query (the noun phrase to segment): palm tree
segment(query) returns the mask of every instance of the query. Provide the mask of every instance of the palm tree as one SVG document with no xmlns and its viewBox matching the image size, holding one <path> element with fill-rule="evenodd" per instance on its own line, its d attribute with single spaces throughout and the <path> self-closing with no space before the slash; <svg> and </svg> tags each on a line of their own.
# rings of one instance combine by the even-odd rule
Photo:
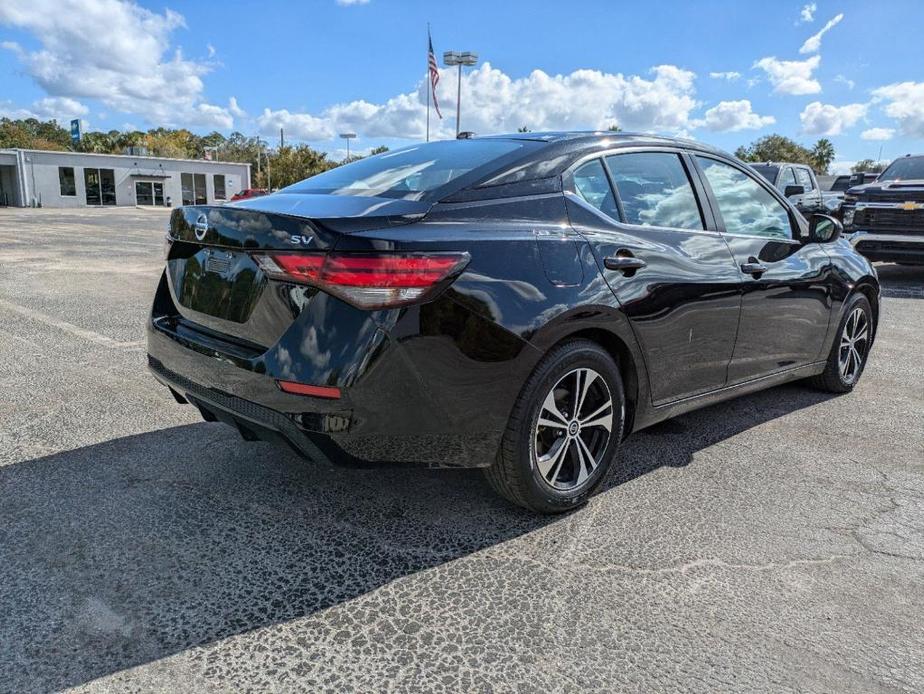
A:
<svg viewBox="0 0 924 694">
<path fill-rule="evenodd" d="M 811 151 L 811 155 L 816 172 L 823 175 L 828 173 L 828 169 L 835 156 L 835 150 L 832 143 L 826 137 L 818 140 Z"/>
</svg>

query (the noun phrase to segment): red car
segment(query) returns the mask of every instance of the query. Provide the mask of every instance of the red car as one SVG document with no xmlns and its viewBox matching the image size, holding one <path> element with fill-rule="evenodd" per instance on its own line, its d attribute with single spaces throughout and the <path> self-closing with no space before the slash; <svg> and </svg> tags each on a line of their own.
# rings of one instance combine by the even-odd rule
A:
<svg viewBox="0 0 924 694">
<path fill-rule="evenodd" d="M 265 189 L 253 188 L 248 188 L 237 193 L 232 196 L 231 201 L 236 201 L 265 195 L 269 192 Z"/>
</svg>

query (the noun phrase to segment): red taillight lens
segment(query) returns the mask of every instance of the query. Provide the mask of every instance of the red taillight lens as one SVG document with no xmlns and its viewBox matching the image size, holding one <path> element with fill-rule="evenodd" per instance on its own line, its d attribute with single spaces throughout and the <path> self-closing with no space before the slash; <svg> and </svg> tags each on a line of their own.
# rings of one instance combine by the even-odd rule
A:
<svg viewBox="0 0 924 694">
<path fill-rule="evenodd" d="M 470 259 L 467 253 L 397 254 L 313 254 L 274 253 L 254 255 L 255 260 L 270 278 L 311 284 L 358 307 L 367 309 L 399 306 L 417 302 L 426 299 L 446 280 L 460 273 Z"/>
</svg>

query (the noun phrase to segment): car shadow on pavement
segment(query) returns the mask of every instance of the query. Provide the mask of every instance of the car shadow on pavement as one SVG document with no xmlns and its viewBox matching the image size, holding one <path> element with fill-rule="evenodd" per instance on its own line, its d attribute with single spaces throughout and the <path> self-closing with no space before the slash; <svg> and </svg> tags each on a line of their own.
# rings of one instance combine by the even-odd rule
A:
<svg viewBox="0 0 924 694">
<path fill-rule="evenodd" d="M 367 469 L 330 468 L 312 464 L 264 443 L 244 444 L 225 425 L 200 423 L 130 436 L 0 468 L 0 689 L 19 692 L 59 690 L 259 628 L 294 620 L 361 596 L 402 577 L 439 565 L 556 522 L 524 512 L 495 497 L 477 470 Z M 686 415 L 631 437 L 606 486 L 628 482 L 660 466 L 685 467 L 698 451 L 769 420 L 818 403 L 828 397 L 797 386 L 786 386 Z"/>
</svg>

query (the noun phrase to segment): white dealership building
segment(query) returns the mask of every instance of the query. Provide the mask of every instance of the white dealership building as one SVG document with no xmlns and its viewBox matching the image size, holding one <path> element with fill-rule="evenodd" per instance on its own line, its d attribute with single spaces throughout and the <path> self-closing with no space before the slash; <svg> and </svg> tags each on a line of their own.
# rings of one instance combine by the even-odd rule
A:
<svg viewBox="0 0 924 694">
<path fill-rule="evenodd" d="M 105 206 L 178 206 L 182 204 L 214 204 L 229 200 L 235 193 L 250 187 L 250 164 L 202 160 L 175 159 L 158 157 L 17 149 L 0 149 L 0 206 L 84 207 Z"/>
</svg>

